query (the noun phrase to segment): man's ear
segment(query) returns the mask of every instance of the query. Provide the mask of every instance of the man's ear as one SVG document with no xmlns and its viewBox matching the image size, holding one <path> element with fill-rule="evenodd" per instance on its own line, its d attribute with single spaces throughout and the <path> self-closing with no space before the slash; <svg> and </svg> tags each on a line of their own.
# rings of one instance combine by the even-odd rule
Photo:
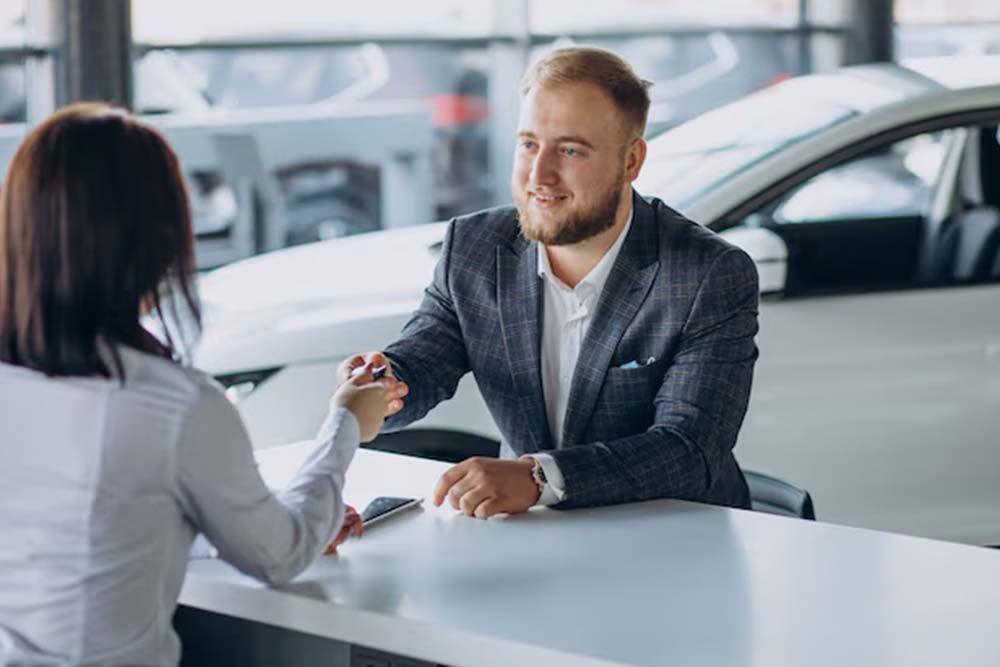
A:
<svg viewBox="0 0 1000 667">
<path fill-rule="evenodd" d="M 644 163 L 647 152 L 647 145 L 643 138 L 635 138 L 626 150 L 625 159 L 625 175 L 627 182 L 632 182 L 637 178 Z"/>
</svg>

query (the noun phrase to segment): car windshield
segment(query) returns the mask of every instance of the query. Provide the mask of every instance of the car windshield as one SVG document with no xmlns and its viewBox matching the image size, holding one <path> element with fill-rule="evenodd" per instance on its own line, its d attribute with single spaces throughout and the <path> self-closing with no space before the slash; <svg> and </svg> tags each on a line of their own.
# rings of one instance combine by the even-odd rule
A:
<svg viewBox="0 0 1000 667">
<path fill-rule="evenodd" d="M 637 191 L 647 196 L 657 196 L 682 211 L 723 183 L 765 158 L 824 129 L 842 122 L 858 113 L 857 105 L 835 101 L 816 95 L 814 90 L 805 90 L 802 83 L 816 84 L 805 80 L 791 80 L 777 86 L 763 90 L 707 113 L 665 132 L 649 142 L 647 159 L 636 185 Z"/>
</svg>

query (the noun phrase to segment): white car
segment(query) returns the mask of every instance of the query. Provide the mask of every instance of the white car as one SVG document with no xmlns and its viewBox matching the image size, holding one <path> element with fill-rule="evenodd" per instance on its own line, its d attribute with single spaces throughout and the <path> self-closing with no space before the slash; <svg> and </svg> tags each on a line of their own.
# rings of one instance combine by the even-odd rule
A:
<svg viewBox="0 0 1000 667">
<path fill-rule="evenodd" d="M 819 519 L 979 544 L 1000 543 L 1000 222 L 1000 56 L 857 67 L 791 79 L 699 117 L 650 140 L 648 159 L 635 189 L 660 198 L 745 248 L 758 263 L 762 290 L 758 361 L 750 408 L 735 452 L 742 466 L 780 476 L 811 492 Z M 196 362 L 229 384 L 258 447 L 310 437 L 324 413 L 338 362 L 350 353 L 380 348 L 395 338 L 430 280 L 443 222 L 324 242 L 245 260 L 207 275 L 200 284 L 207 322 Z M 420 425 L 497 437 L 471 377 L 465 378 L 456 397 L 433 411 Z"/>
</svg>

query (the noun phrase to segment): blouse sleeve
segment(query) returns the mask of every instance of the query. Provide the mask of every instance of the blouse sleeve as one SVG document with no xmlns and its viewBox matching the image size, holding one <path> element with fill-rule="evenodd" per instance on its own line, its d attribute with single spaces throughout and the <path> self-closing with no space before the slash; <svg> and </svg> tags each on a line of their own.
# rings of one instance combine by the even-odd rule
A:
<svg viewBox="0 0 1000 667">
<path fill-rule="evenodd" d="M 313 450 L 285 489 L 276 494 L 267 488 L 257 470 L 248 436 L 236 410 L 216 387 L 206 386 L 184 422 L 175 460 L 178 498 L 183 510 L 193 523 L 215 546 L 221 557 L 247 575 L 271 584 L 287 582 L 310 565 L 332 538 L 343 520 L 345 510 L 342 495 L 345 473 L 359 443 L 360 431 L 355 416 L 343 406 L 332 409 L 322 425 Z"/>
</svg>

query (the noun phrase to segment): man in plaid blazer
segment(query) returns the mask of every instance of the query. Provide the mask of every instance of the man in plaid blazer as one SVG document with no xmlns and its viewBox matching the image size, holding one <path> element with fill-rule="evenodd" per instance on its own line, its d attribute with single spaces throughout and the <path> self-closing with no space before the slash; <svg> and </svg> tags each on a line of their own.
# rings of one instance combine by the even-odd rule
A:
<svg viewBox="0 0 1000 667">
<path fill-rule="evenodd" d="M 654 199 L 648 201 L 631 190 L 646 155 L 642 137 L 648 105 L 647 85 L 618 57 L 601 49 L 573 48 L 554 51 L 526 72 L 512 182 L 515 204 L 453 219 L 450 223 L 432 284 L 398 340 L 382 351 L 355 356 L 341 364 L 342 378 L 361 365 L 388 365 L 387 382 L 396 393 L 385 430 L 402 428 L 453 395 L 460 378 L 471 370 L 502 436 L 501 459 L 473 458 L 454 466 L 441 477 L 433 499 L 479 517 L 523 511 L 536 504 L 576 507 L 670 497 L 748 508 L 749 491 L 732 452 L 747 406 L 756 351 L 758 286 L 755 266 L 746 254 Z"/>
</svg>

